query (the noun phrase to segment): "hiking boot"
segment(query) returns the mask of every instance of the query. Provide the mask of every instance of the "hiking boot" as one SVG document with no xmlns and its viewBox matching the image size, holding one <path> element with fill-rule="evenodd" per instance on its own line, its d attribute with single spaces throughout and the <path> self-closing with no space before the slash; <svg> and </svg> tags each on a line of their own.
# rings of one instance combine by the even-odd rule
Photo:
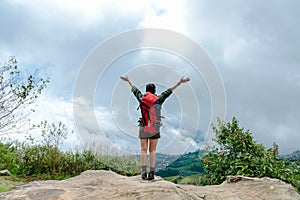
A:
<svg viewBox="0 0 300 200">
<path fill-rule="evenodd" d="M 146 172 L 142 172 L 142 179 L 146 180 L 147 178 L 147 173 Z"/>
<path fill-rule="evenodd" d="M 148 175 L 148 180 L 153 180 L 154 178 L 154 171 L 150 171 Z"/>
</svg>

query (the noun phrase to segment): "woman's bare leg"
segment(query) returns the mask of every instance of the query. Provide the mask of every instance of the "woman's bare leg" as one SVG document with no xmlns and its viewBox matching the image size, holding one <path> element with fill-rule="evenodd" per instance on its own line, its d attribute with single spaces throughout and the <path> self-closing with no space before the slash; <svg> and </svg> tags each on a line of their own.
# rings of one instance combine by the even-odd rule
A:
<svg viewBox="0 0 300 200">
<path fill-rule="evenodd" d="M 154 171 L 155 166 L 156 154 L 156 148 L 158 143 L 158 139 L 150 139 L 149 151 L 150 153 L 150 171 Z"/>
<path fill-rule="evenodd" d="M 146 172 L 147 160 L 147 154 L 148 144 L 148 140 L 147 138 L 145 139 L 140 139 L 141 147 L 141 155 L 140 157 L 142 169 L 142 173 L 145 172 Z"/>
</svg>

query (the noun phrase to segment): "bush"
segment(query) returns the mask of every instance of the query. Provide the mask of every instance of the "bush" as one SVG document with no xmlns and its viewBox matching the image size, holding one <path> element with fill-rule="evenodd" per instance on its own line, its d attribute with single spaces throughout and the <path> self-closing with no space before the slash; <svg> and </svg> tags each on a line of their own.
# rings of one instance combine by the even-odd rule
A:
<svg viewBox="0 0 300 200">
<path fill-rule="evenodd" d="M 279 155 L 278 146 L 274 142 L 273 148 L 267 149 L 262 145 L 257 143 L 253 138 L 252 133 L 247 130 L 245 132 L 244 128 L 240 128 L 237 119 L 233 118 L 231 123 L 226 123 L 222 121 L 218 120 L 218 127 L 213 125 L 212 128 L 215 135 L 214 141 L 218 144 L 218 147 L 208 147 L 206 152 L 201 159 L 203 161 L 205 172 L 205 178 L 203 178 L 203 184 L 219 184 L 225 180 L 227 175 L 240 175 L 252 177 L 266 177 L 277 178 L 291 184 L 297 188 L 300 184 L 300 180 L 296 175 L 300 173 L 299 168 L 291 163 L 284 160 L 279 160 L 278 153 Z"/>
<path fill-rule="evenodd" d="M 15 162 L 11 164 L 9 170 L 14 174 L 21 176 L 29 176 L 36 177 L 44 179 L 62 179 L 72 177 L 77 175 L 86 170 L 111 170 L 124 175 L 135 175 L 139 173 L 140 167 L 137 161 L 130 159 L 126 157 L 108 156 L 99 156 L 90 150 L 86 150 L 82 153 L 76 152 L 62 152 L 57 148 L 52 146 L 40 145 L 35 145 L 31 146 L 23 144 L 16 154 Z"/>
<path fill-rule="evenodd" d="M 15 157 L 15 151 L 16 153 L 14 146 L 10 144 L 4 144 L 0 142 L 0 170 L 7 169 L 11 167 L 13 165 Z"/>
<path fill-rule="evenodd" d="M 0 142 L 0 169 L 8 169 L 12 174 L 19 176 L 36 177 L 44 179 L 63 179 L 75 176 L 86 170 L 111 170 L 123 175 L 131 176 L 140 173 L 140 166 L 137 161 L 126 157 L 110 156 L 112 155 L 99 156 L 91 150 L 84 150 L 82 153 L 78 152 L 62 152 L 59 148 L 63 143 L 69 133 L 68 129 L 63 123 L 59 122 L 58 124 L 50 123 L 44 121 L 33 127 L 41 130 L 42 141 L 39 141 L 30 136 L 26 137 L 29 143 L 24 142 L 23 144 L 17 143 L 14 144 L 10 143 L 4 144 Z"/>
</svg>

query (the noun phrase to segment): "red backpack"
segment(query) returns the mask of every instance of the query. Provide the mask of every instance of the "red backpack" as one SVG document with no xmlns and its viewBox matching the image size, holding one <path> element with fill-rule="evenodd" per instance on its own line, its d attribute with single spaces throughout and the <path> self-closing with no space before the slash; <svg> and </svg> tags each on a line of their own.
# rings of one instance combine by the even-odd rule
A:
<svg viewBox="0 0 300 200">
<path fill-rule="evenodd" d="M 146 93 L 141 100 L 141 106 L 140 104 L 141 109 L 142 119 L 141 118 L 142 131 L 147 134 L 153 135 L 158 133 L 161 125 L 160 120 L 161 122 L 161 104 L 159 104 L 159 98 L 155 95 L 149 92 L 146 92 Z"/>
</svg>

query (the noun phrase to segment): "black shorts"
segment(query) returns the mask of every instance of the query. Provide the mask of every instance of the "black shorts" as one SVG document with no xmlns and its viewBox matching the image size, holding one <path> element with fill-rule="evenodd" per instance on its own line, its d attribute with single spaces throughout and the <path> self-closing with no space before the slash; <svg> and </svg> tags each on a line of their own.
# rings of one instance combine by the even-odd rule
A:
<svg viewBox="0 0 300 200">
<path fill-rule="evenodd" d="M 152 135 L 153 134 L 147 134 L 142 131 L 142 128 L 144 127 L 140 127 L 139 130 L 139 138 L 142 139 L 147 139 L 145 138 L 154 139 L 159 139 L 160 137 L 160 130 L 159 132 Z"/>
</svg>

